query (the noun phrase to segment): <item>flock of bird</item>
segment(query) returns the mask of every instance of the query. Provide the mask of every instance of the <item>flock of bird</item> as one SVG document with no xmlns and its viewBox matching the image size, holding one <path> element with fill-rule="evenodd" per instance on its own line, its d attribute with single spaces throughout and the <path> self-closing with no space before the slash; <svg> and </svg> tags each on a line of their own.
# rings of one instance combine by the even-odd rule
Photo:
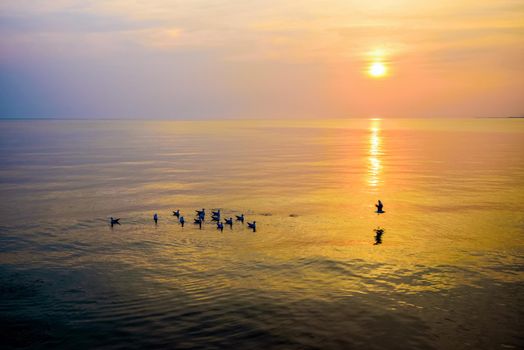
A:
<svg viewBox="0 0 524 350">
<path fill-rule="evenodd" d="M 216 211 L 212 211 L 211 222 L 216 223 L 217 230 L 223 231 L 225 225 L 229 225 L 232 230 L 233 224 L 233 217 L 225 218 L 223 223 L 222 218 L 221 210 L 219 209 Z M 204 208 L 201 210 L 196 210 L 196 216 L 193 223 L 200 226 L 198 227 L 202 230 L 202 225 L 205 221 L 206 213 Z M 173 211 L 173 215 L 177 218 L 183 228 L 186 222 L 185 217 L 181 215 L 180 210 L 175 210 L 177 211 Z M 115 225 L 120 225 L 120 218 L 115 218 L 111 217 L 110 220 L 111 228 Z M 253 230 L 253 232 L 256 232 L 256 221 L 251 222 L 247 222 L 248 228 Z M 236 215 L 236 221 L 240 222 L 243 224 L 245 220 L 244 214 Z M 158 222 L 158 215 L 156 212 L 153 217 L 155 224 Z"/>
<path fill-rule="evenodd" d="M 222 217 L 220 208 L 216 211 L 212 211 L 211 218 L 211 222 L 216 223 L 216 228 L 222 232 L 225 225 L 229 225 L 232 230 L 233 223 L 233 217 L 224 218 L 224 222 L 221 221 Z M 205 220 L 206 213 L 204 208 L 201 210 L 196 210 L 196 216 L 194 219 L 194 224 L 199 226 L 200 230 Z M 185 218 L 181 214 L 179 209 L 173 212 L 173 216 L 177 218 L 183 228 L 185 224 Z M 382 243 L 381 238 L 385 230 L 379 228 L 375 230 L 376 234 L 376 244 Z M 377 214 L 384 214 L 383 205 L 379 199 L 377 204 L 375 204 Z M 112 228 L 115 224 L 120 225 L 119 218 L 110 217 L 110 222 Z M 248 228 L 256 232 L 256 221 L 251 222 L 247 222 Z M 235 215 L 237 220 L 243 224 L 245 219 L 243 214 L 239 215 Z M 153 217 L 155 224 L 158 222 L 158 215 L 156 212 Z"/>
</svg>

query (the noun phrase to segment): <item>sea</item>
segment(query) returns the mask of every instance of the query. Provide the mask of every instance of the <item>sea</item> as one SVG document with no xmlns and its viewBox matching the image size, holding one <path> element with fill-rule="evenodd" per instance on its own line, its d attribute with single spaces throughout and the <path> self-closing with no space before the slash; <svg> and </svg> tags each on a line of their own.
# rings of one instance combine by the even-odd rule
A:
<svg viewBox="0 0 524 350">
<path fill-rule="evenodd" d="M 148 120 L 0 120 L 0 335 L 3 349 L 414 349 L 523 349 L 524 338 L 524 119 L 372 119 L 169 121 Z M 232 217 L 234 225 L 218 230 L 210 212 L 220 210 L 220 221 Z M 193 223 L 197 209 L 207 212 L 202 228 Z M 187 221 L 183 228 L 172 212 L 178 210 Z M 382 201 L 384 213 L 377 215 L 375 203 Z M 120 218 L 119 224 L 110 225 L 110 218 Z M 247 226 L 256 220 L 256 231 Z M 244 213 L 245 223 L 235 220 Z"/>
</svg>

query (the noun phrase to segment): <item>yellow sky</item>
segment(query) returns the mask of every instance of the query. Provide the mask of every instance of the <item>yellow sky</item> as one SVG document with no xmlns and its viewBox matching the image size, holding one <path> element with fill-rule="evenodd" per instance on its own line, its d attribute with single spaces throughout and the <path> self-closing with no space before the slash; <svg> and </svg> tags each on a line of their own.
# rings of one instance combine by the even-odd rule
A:
<svg viewBox="0 0 524 350">
<path fill-rule="evenodd" d="M 7 0 L 0 3 L 1 27 L 0 48 L 4 54 L 0 62 L 2 71 L 24 78 L 18 82 L 25 95 L 13 90 L 3 103 L 2 116 L 32 114 L 68 114 L 102 116 L 215 118 L 220 117 L 367 117 L 377 115 L 385 117 L 457 117 L 522 115 L 524 83 L 524 1 L 440 1 L 436 2 L 405 0 L 385 1 L 205 1 L 201 0 L 171 1 L 101 1 L 57 0 L 49 1 Z M 379 61 L 388 71 L 379 79 L 368 74 L 370 64 Z M 23 101 L 30 96 L 40 101 L 30 110 Z M 52 74 L 53 80 L 46 80 L 46 74 Z"/>
</svg>

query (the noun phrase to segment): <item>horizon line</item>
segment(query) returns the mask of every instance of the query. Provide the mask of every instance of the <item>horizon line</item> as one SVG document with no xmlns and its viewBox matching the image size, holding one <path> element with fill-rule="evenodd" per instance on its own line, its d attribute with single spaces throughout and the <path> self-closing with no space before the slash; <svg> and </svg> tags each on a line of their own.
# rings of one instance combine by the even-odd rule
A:
<svg viewBox="0 0 524 350">
<path fill-rule="evenodd" d="M 77 117 L 68 118 L 66 117 L 0 117 L 0 121 L 26 120 L 28 121 L 41 120 L 39 121 L 50 120 L 73 121 L 217 121 L 240 120 L 246 121 L 275 120 L 318 120 L 322 119 L 327 120 L 367 119 L 447 119 L 445 120 L 458 119 L 524 119 L 524 115 L 520 116 L 477 116 L 455 117 L 395 117 L 391 116 L 385 117 L 379 116 L 357 117 L 353 116 L 349 117 L 304 117 L 300 118 L 296 117 L 284 117 L 252 118 L 248 117 L 244 118 L 238 117 L 208 118 L 156 118 L 126 117 Z"/>
</svg>

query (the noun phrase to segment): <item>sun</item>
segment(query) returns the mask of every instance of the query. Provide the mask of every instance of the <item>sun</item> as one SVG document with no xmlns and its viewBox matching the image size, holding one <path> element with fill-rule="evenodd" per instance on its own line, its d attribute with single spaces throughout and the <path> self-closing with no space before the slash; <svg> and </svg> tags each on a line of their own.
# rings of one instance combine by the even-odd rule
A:
<svg viewBox="0 0 524 350">
<path fill-rule="evenodd" d="M 378 78 L 385 76 L 387 73 L 387 69 L 386 65 L 381 62 L 374 62 L 369 66 L 368 70 L 368 74 L 373 77 Z"/>
</svg>

